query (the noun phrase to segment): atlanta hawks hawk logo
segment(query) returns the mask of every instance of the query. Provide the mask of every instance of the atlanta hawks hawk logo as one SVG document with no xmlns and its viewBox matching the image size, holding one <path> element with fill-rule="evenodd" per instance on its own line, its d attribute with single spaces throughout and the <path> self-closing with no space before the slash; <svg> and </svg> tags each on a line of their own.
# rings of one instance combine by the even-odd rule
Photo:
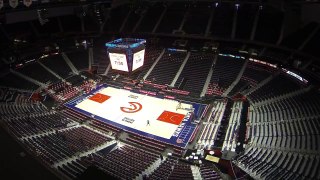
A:
<svg viewBox="0 0 320 180">
<path fill-rule="evenodd" d="M 142 105 L 140 103 L 136 102 L 128 102 L 130 105 L 130 107 L 120 107 L 121 111 L 125 112 L 126 113 L 135 113 L 141 110 L 142 109 Z"/>
</svg>

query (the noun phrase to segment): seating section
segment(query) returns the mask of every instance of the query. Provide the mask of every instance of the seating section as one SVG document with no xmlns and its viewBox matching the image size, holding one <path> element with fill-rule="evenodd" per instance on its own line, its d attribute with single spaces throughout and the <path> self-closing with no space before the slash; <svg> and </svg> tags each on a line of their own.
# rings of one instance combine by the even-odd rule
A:
<svg viewBox="0 0 320 180">
<path fill-rule="evenodd" d="M 137 77 L 135 77 L 136 79 L 139 78 L 141 79 L 148 71 L 155 61 L 159 56 L 162 51 L 162 49 L 160 48 L 155 47 L 151 46 L 152 47 L 146 47 L 145 53 L 144 64 L 141 70 L 141 74 L 140 72 Z"/>
<path fill-rule="evenodd" d="M 70 84 L 64 81 L 59 81 L 59 82 L 48 85 L 47 89 L 50 90 L 51 90 L 58 93 L 62 91 L 66 87 Z"/>
<path fill-rule="evenodd" d="M 79 93 L 79 90 L 76 88 L 72 86 L 67 86 L 65 89 L 60 92 L 59 92 L 57 96 L 59 101 L 64 101 L 69 99 L 73 97 Z"/>
<path fill-rule="evenodd" d="M 63 78 L 67 78 L 70 75 L 71 71 L 71 70 L 65 61 L 62 57 L 61 55 L 53 55 L 55 56 L 50 56 L 47 58 L 41 60 L 41 64 L 42 63 L 52 70 L 56 73 Z"/>
<path fill-rule="evenodd" d="M 174 51 L 166 50 L 165 54 L 162 57 L 148 77 L 148 80 L 158 84 L 170 84 L 173 79 L 175 76 L 183 61 L 186 56 L 186 53 L 184 52 L 178 52 Z"/>
<path fill-rule="evenodd" d="M 235 95 L 240 92 L 250 88 L 255 87 L 262 81 L 266 79 L 274 73 L 278 69 L 264 65 L 249 61 L 245 70 L 240 80 L 233 89 L 229 92 L 228 96 L 232 96 Z"/>
<path fill-rule="evenodd" d="M 77 159 L 75 160 L 62 165 L 63 166 L 58 166 L 58 170 L 68 177 L 72 179 L 76 179 L 80 177 L 80 176 L 86 169 L 92 165 L 92 162 L 87 159 L 89 158 L 83 157 L 79 159 Z"/>
<path fill-rule="evenodd" d="M 202 179 L 207 180 L 218 180 L 222 179 L 219 174 L 215 171 L 213 169 L 212 165 L 206 164 L 204 164 L 200 166 L 200 171 Z"/>
<path fill-rule="evenodd" d="M 166 145 L 162 143 L 157 140 L 155 140 L 139 135 L 129 135 L 126 139 L 128 143 L 132 143 L 137 146 L 144 147 L 142 148 L 148 149 L 148 151 L 157 153 L 161 153 L 165 150 L 166 146 Z"/>
<path fill-rule="evenodd" d="M 19 103 L 26 103 L 31 102 L 28 99 L 29 93 L 32 93 L 32 91 L 20 90 L 21 89 L 4 88 L 0 88 L 0 104 L 1 102 L 12 103 L 12 102 Z M 24 93 L 22 92 L 20 91 L 24 91 Z"/>
<path fill-rule="evenodd" d="M 226 109 L 227 102 L 225 101 L 215 101 L 213 105 L 211 106 L 211 110 L 210 115 L 206 121 L 205 120 L 204 126 L 202 130 L 198 141 L 196 147 L 198 149 L 210 149 L 217 144 L 218 137 L 221 132 L 220 127 L 221 123 L 224 118 L 224 114 Z"/>
<path fill-rule="evenodd" d="M 127 33 L 131 33 L 136 25 L 141 16 L 139 11 L 137 9 L 136 11 L 132 10 L 131 12 L 130 10 L 130 13 L 126 22 L 122 30 L 122 32 Z"/>
<path fill-rule="evenodd" d="M 62 116 L 59 114 L 55 112 L 46 112 L 42 113 L 37 113 L 26 115 L 12 117 L 4 120 L 5 126 L 7 126 L 10 131 L 18 138 L 30 136 L 32 135 L 44 133 L 48 131 L 58 130 L 62 128 L 67 128 L 68 124 L 72 124 L 72 120 Z"/>
<path fill-rule="evenodd" d="M 256 177 L 270 179 L 274 178 L 287 179 L 291 179 L 295 178 L 302 179 L 315 179 L 319 178 L 320 174 L 318 170 L 319 166 L 319 153 L 320 142 L 319 105 L 320 95 L 317 90 L 313 90 L 279 101 L 262 105 L 258 107 L 250 107 L 250 122 L 249 145 L 246 149 L 245 153 L 238 158 L 235 162 L 238 166 L 248 172 L 256 173 Z"/>
<path fill-rule="evenodd" d="M 206 94 L 207 95 L 220 95 L 221 97 L 222 93 L 223 95 L 224 89 L 222 89 L 222 88 L 217 85 L 219 84 L 211 83 L 210 83 L 207 89 Z"/>
<path fill-rule="evenodd" d="M 106 133 L 119 133 L 120 131 L 121 130 L 116 127 L 110 125 L 106 123 L 101 122 L 97 120 L 92 119 L 90 122 L 90 126 Z"/>
<path fill-rule="evenodd" d="M 75 75 L 65 80 L 71 82 L 59 82 L 55 84 L 50 85 L 45 91 L 49 93 L 49 95 L 57 101 L 60 102 L 64 102 L 72 98 L 73 98 L 83 92 L 85 93 L 89 93 L 90 91 L 96 87 L 97 82 L 93 80 L 89 79 L 84 80 L 82 77 Z"/>
<path fill-rule="evenodd" d="M 97 74 L 103 74 L 106 70 L 110 62 L 109 57 L 107 54 L 106 50 L 102 47 L 93 47 L 93 54 L 94 62 L 97 62 L 98 64 Z"/>
<path fill-rule="evenodd" d="M 318 179 L 320 176 L 318 169 L 320 168 L 319 161 L 320 160 L 318 155 L 308 155 L 300 154 L 296 152 L 291 152 L 281 151 L 273 149 L 262 148 L 250 147 L 245 153 L 237 159 L 236 164 L 241 168 L 248 172 L 248 168 L 252 172 L 256 173 L 256 177 L 270 179 L 276 178 L 277 179 Z"/>
<path fill-rule="evenodd" d="M 195 93 L 198 95 L 201 93 L 207 77 L 211 66 L 213 61 L 213 55 L 208 53 L 191 53 L 190 57 L 185 65 L 183 70 L 180 75 L 175 85 L 175 87 L 179 88 L 179 89 Z"/>
<path fill-rule="evenodd" d="M 78 86 L 82 84 L 85 79 L 86 78 L 84 78 L 79 75 L 74 75 L 72 76 L 71 76 L 65 79 L 67 82 L 74 86 Z"/>
<path fill-rule="evenodd" d="M 46 111 L 47 109 L 43 104 L 39 103 L 27 103 L 23 104 L 9 103 L 0 103 L 0 107 L 1 111 L 0 112 L 1 116 L 14 117 L 18 115 L 28 115 L 32 113 L 40 113 Z"/>
<path fill-rule="evenodd" d="M 243 103 L 240 101 L 238 102 L 234 102 L 232 109 L 231 115 L 230 117 L 228 126 L 224 140 L 222 148 L 222 151 L 231 151 L 235 152 L 238 140 L 238 134 L 240 126 L 240 124 L 241 112 Z"/>
<path fill-rule="evenodd" d="M 256 84 L 262 81 L 278 70 L 279 69 L 275 68 L 265 65 L 256 63 L 250 60 L 247 65 L 246 69 L 244 72 L 242 79 L 246 79 L 251 83 Z"/>
<path fill-rule="evenodd" d="M 59 131 L 46 135 L 38 137 L 32 137 L 23 141 L 26 146 L 40 158 L 45 162 L 52 164 L 73 156 L 79 153 L 82 153 L 90 150 L 111 140 L 111 139 L 107 137 L 97 133 L 83 126 L 75 127 Z"/>
<path fill-rule="evenodd" d="M 256 102 L 265 100 L 277 97 L 278 96 L 283 95 L 287 93 L 293 92 L 302 88 L 302 85 L 301 85 L 293 79 L 283 74 L 279 74 L 279 75 L 273 78 L 273 79 L 263 86 L 254 91 L 249 94 L 251 101 Z"/>
<path fill-rule="evenodd" d="M 84 122 L 87 118 L 87 117 L 83 115 L 78 112 L 77 112 L 72 109 L 67 108 L 59 111 L 65 116 L 69 118 L 74 120 L 75 121 L 80 123 Z"/>
<path fill-rule="evenodd" d="M 192 179 L 194 178 L 192 173 L 191 166 L 188 164 L 186 164 L 182 162 L 178 162 L 174 167 L 169 177 L 167 178 L 170 179 L 174 180 L 177 179 L 183 180 L 186 179 Z"/>
<path fill-rule="evenodd" d="M 79 70 L 87 70 L 89 66 L 89 62 L 88 51 L 86 50 L 80 50 L 82 51 L 78 51 L 67 53 L 66 54 L 69 58 L 73 65 Z"/>
<path fill-rule="evenodd" d="M 266 121 L 266 122 L 270 121 L 279 120 L 287 120 L 304 118 L 309 117 L 317 117 L 320 111 L 319 106 L 320 106 L 319 101 L 319 94 L 316 90 L 312 90 L 309 92 L 305 93 L 291 97 L 292 98 L 287 98 L 281 101 L 277 101 L 273 103 L 264 105 L 257 107 L 255 107 L 251 119 L 256 120 L 255 122 Z"/>
<path fill-rule="evenodd" d="M 111 152 L 106 154 L 100 153 L 94 153 L 87 158 L 94 164 L 108 174 L 116 178 L 121 179 L 133 179 L 140 175 L 146 169 L 153 163 L 157 160 L 158 156 L 154 154 L 150 153 L 146 151 L 142 151 L 139 149 L 131 146 L 125 145 L 126 146 L 119 147 L 115 150 L 111 151 Z"/>
<path fill-rule="evenodd" d="M 228 94 L 228 96 L 234 96 L 238 94 L 239 93 L 241 93 L 241 91 L 248 89 L 252 86 L 251 85 L 247 80 L 241 79 L 239 81 Z"/>
<path fill-rule="evenodd" d="M 34 90 L 38 88 L 39 88 L 39 86 L 28 81 L 14 74 L 10 73 L 4 76 L 0 77 L 0 85 L 6 87 L 16 88 L 30 90 Z"/>
<path fill-rule="evenodd" d="M 239 1 L 216 1 L 212 2 L 188 1 L 146 2 L 134 1 L 113 3 L 111 7 L 109 2 L 101 2 L 75 7 L 57 1 L 54 5 L 69 6 L 65 9 L 74 9 L 69 16 L 61 11 L 44 24 L 36 20 L 22 22 L 18 19 L 10 18 L 1 12 L 1 24 L 0 42 L 2 46 L 0 65 L 0 126 L 10 134 L 29 153 L 62 179 L 79 179 L 89 167 L 94 166 L 117 179 L 160 179 L 179 180 L 199 179 L 199 172 L 202 179 L 222 179 L 222 175 L 212 163 L 204 160 L 198 168 L 181 158 L 190 151 L 187 149 L 176 146 L 96 120 L 77 111 L 66 107 L 64 103 L 82 94 L 87 93 L 103 83 L 170 99 L 182 99 L 191 102 L 208 103 L 203 114 L 196 113 L 193 124 L 184 126 L 179 135 L 196 129 L 189 140 L 188 147 L 192 146 L 198 150 L 214 150 L 215 154 L 244 149 L 230 161 L 237 166 L 232 173 L 239 174 L 246 173 L 254 179 L 281 179 L 285 180 L 298 179 L 320 179 L 320 89 L 317 83 L 320 76 L 319 51 L 320 31 L 318 22 L 291 22 L 291 18 L 300 13 L 298 3 L 289 8 L 277 7 L 263 1 L 249 0 L 245 2 Z M 147 38 L 144 62 L 142 67 L 128 74 L 111 69 L 106 76 L 99 76 L 104 74 L 110 62 L 104 42 L 120 37 Z M 309 80 L 305 85 L 286 72 L 284 68 L 297 65 L 301 76 Z M 248 62 L 240 80 L 233 87 L 226 97 L 221 98 L 238 76 L 246 60 L 241 52 L 247 52 Z M 80 71 L 80 75 L 74 74 L 60 52 L 65 52 L 74 66 Z M 173 88 L 169 86 L 189 53 L 191 53 Z M 209 73 L 213 72 L 204 98 L 199 98 Z M 44 88 L 24 79 L 19 73 L 49 86 Z M 87 71 L 89 67 L 89 51 L 91 47 L 93 51 L 92 72 Z M 143 78 L 163 51 L 164 53 L 147 78 Z M 85 38 L 94 44 L 83 49 L 82 42 Z M 248 99 L 251 105 L 247 113 L 248 102 L 233 100 L 238 97 Z M 243 138 L 242 133 L 246 133 L 244 147 L 236 146 Z M 4 12 L 12 10 L 5 1 Z M 173 153 L 160 159 L 159 155 L 169 152 Z M 223 157 L 218 167 L 223 167 L 225 162 Z M 40 62 L 54 72 L 50 73 Z M 23 11 L 22 4 L 17 11 Z M 220 54 L 214 52 L 217 46 Z M 112 78 L 119 73 L 119 78 Z M 7 144 L 1 144 L 3 149 Z M 143 83 L 136 83 L 143 79 Z"/>
<path fill-rule="evenodd" d="M 149 179 L 167 179 L 173 170 L 174 166 L 177 164 L 178 160 L 174 158 L 169 157 L 163 162 L 162 162 L 160 166 L 150 175 L 149 174 Z"/>
<path fill-rule="evenodd" d="M 162 162 L 160 166 L 150 175 L 148 179 L 155 179 L 159 180 L 164 179 L 170 179 L 175 180 L 184 179 L 188 180 L 190 179 L 194 179 L 190 165 L 179 161 L 178 159 L 169 156 L 166 160 Z"/>
<path fill-rule="evenodd" d="M 288 149 L 288 148 L 306 152 L 315 152 L 319 150 L 319 136 L 320 132 L 318 128 L 320 127 L 318 122 L 317 122 L 319 114 L 319 95 L 315 92 L 310 92 L 306 94 L 293 97 L 282 101 L 264 105 L 256 108 L 252 110 L 250 119 L 252 124 L 250 131 L 251 131 L 251 136 L 256 144 L 264 144 L 268 147 L 274 147 L 282 149 Z M 308 94 L 314 96 L 304 96 Z M 264 136 L 268 136 L 263 139 Z M 271 138 L 266 138 L 271 136 Z"/>
<path fill-rule="evenodd" d="M 208 87 L 207 94 L 212 95 L 210 94 L 222 95 L 224 91 L 228 88 L 238 75 L 244 63 L 244 60 L 230 57 L 221 56 L 219 55 L 218 59 L 214 67 L 212 76 L 210 82 L 210 86 Z"/>
<path fill-rule="evenodd" d="M 47 84 L 58 81 L 59 79 L 53 75 L 45 69 L 39 64 L 35 62 L 26 65 L 18 71 L 25 75 L 41 82 Z M 41 76 L 38 75 L 41 74 Z"/>
</svg>

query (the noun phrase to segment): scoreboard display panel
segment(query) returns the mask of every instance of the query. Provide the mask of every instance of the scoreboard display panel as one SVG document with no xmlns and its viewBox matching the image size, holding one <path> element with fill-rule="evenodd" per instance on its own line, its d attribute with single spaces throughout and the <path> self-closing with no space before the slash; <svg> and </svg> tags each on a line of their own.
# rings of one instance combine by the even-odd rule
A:
<svg viewBox="0 0 320 180">
<path fill-rule="evenodd" d="M 126 55 L 125 54 L 115 53 L 109 53 L 109 56 L 111 64 L 112 69 L 121 71 L 125 71 L 128 72 L 129 70 L 126 58 Z"/>
<path fill-rule="evenodd" d="M 133 71 L 141 67 L 141 65 L 142 67 L 144 63 L 144 59 L 145 49 L 144 49 L 140 51 L 139 51 L 135 53 L 134 53 L 133 57 L 132 70 Z"/>
<path fill-rule="evenodd" d="M 107 52 L 109 57 L 110 63 L 112 70 L 124 72 L 125 74 L 129 74 L 138 69 L 144 65 L 145 45 L 146 41 L 145 39 L 125 38 L 120 38 L 106 43 L 105 45 L 107 48 Z"/>
</svg>

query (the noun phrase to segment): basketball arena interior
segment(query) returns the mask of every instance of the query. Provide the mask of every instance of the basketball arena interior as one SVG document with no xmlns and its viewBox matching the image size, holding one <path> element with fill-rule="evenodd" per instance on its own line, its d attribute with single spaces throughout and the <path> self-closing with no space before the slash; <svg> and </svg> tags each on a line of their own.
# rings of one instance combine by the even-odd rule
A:
<svg viewBox="0 0 320 180">
<path fill-rule="evenodd" d="M 315 0 L 146 0 L 7 0 L 0 0 L 0 161 L 0 179 L 7 179 L 147 179 L 197 180 L 226 179 L 320 179 L 320 4 Z"/>
</svg>

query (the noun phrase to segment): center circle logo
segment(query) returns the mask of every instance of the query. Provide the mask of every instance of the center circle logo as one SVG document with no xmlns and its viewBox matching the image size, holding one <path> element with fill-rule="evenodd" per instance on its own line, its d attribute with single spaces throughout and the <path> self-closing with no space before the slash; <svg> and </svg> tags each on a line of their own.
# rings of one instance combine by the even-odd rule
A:
<svg viewBox="0 0 320 180">
<path fill-rule="evenodd" d="M 120 107 L 121 111 L 125 112 L 126 113 L 135 113 L 141 110 L 142 109 L 142 105 L 140 103 L 136 102 L 128 102 L 130 105 L 130 107 Z"/>
</svg>

